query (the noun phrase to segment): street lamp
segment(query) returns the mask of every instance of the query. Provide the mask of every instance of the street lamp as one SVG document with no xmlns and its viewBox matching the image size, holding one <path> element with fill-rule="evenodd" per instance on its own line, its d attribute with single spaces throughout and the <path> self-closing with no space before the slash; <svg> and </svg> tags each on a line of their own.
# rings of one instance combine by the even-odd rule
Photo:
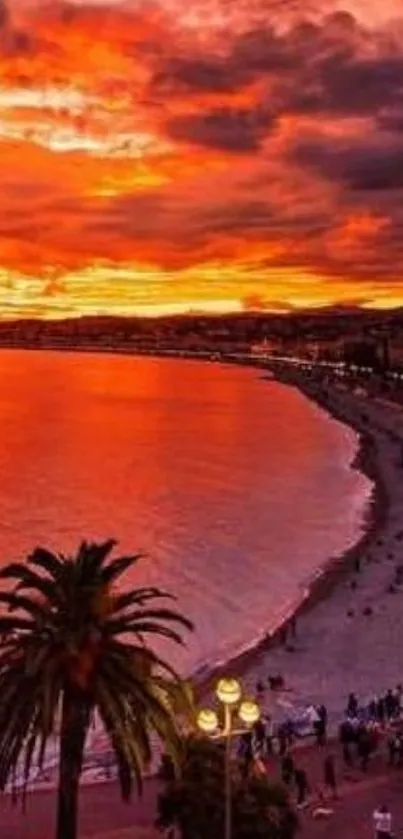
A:
<svg viewBox="0 0 403 839">
<path fill-rule="evenodd" d="M 224 726 L 220 727 L 217 713 L 213 710 L 207 708 L 200 710 L 197 719 L 197 726 L 204 733 L 210 736 L 223 736 L 225 740 L 225 839 L 231 839 L 232 830 L 231 793 L 231 773 L 230 769 L 231 739 L 234 732 L 233 723 L 236 715 L 248 728 L 258 721 L 260 717 L 260 709 L 256 702 L 249 700 L 242 700 L 242 691 L 240 683 L 234 678 L 221 678 L 218 683 L 216 689 L 216 697 L 224 709 Z"/>
<path fill-rule="evenodd" d="M 202 709 L 199 713 L 197 719 L 197 724 L 199 729 L 204 733 L 212 735 L 216 733 L 219 725 L 218 721 L 218 717 L 216 712 L 210 709 Z"/>
</svg>

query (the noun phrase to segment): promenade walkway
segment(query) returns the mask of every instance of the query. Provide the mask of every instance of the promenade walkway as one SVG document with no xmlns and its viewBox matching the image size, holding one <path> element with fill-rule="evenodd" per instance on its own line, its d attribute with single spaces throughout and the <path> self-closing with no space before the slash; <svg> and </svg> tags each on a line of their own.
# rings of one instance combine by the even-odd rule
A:
<svg viewBox="0 0 403 839">
<path fill-rule="evenodd" d="M 381 803 L 386 803 L 391 809 L 394 819 L 394 830 L 396 837 L 403 837 L 403 770 L 387 768 L 384 755 L 376 756 L 366 774 L 357 768 L 345 776 L 339 761 L 339 797 L 337 801 L 328 800 L 324 806 L 334 811 L 327 817 L 315 818 L 315 812 L 320 802 L 319 790 L 322 785 L 322 771 L 323 757 L 329 749 L 320 750 L 311 745 L 297 750 L 296 763 L 306 770 L 312 789 L 312 793 L 307 808 L 300 812 L 301 831 L 298 835 L 303 839 L 373 839 L 371 817 L 373 809 Z M 132 804 L 128 805 L 121 802 L 116 783 L 96 784 L 82 788 L 80 807 L 80 839 L 158 839 L 159 835 L 153 826 L 158 785 L 156 779 L 149 779 L 145 784 L 142 799 L 135 798 Z M 26 813 L 12 806 L 8 796 L 0 797 L 0 835 L 6 839 L 53 839 L 53 832 L 55 809 L 55 791 L 38 791 L 28 796 Z M 270 772 L 277 774 L 277 768 L 271 765 Z M 334 752 L 339 760 L 336 743 Z"/>
</svg>

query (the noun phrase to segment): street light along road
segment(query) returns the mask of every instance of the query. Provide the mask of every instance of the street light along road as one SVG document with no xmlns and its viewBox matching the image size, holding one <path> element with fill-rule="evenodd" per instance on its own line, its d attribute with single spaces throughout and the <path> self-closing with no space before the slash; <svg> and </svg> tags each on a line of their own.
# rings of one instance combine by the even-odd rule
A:
<svg viewBox="0 0 403 839">
<path fill-rule="evenodd" d="M 201 709 L 197 718 L 197 726 L 204 733 L 210 736 L 223 736 L 225 740 L 225 839 L 231 839 L 232 829 L 231 794 L 231 773 L 230 769 L 231 739 L 234 734 L 239 732 L 234 730 L 234 721 L 237 717 L 249 728 L 260 719 L 260 709 L 256 702 L 251 700 L 242 700 L 242 691 L 240 683 L 234 678 L 221 678 L 218 683 L 216 689 L 216 695 L 218 700 L 224 708 L 224 727 L 220 727 L 217 712 L 209 708 Z"/>
</svg>

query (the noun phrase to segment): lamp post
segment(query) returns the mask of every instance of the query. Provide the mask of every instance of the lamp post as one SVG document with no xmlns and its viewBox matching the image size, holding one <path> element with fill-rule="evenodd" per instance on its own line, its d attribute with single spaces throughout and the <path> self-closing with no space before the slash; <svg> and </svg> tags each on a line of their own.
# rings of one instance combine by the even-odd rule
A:
<svg viewBox="0 0 403 839">
<path fill-rule="evenodd" d="M 233 722 L 237 715 L 247 728 L 257 722 L 260 716 L 260 709 L 256 702 L 248 700 L 242 700 L 242 692 L 240 683 L 234 678 L 221 678 L 218 683 L 216 689 L 216 696 L 224 710 L 224 726 L 220 727 L 217 713 L 213 710 L 207 708 L 200 710 L 197 719 L 198 728 L 204 733 L 210 736 L 223 736 L 225 741 L 225 830 L 224 839 L 231 839 L 232 831 L 231 784 L 230 758 L 231 754 L 231 739 L 234 732 Z"/>
</svg>

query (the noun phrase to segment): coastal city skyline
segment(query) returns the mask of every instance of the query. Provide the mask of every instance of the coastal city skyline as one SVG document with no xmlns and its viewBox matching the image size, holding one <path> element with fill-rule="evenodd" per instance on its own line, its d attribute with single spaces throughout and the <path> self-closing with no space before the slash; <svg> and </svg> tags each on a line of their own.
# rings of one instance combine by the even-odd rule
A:
<svg viewBox="0 0 403 839">
<path fill-rule="evenodd" d="M 0 254 L 0 318 L 56 318 L 83 315 L 166 315 L 202 311 L 217 313 L 257 310 L 281 312 L 335 305 L 388 309 L 403 304 L 401 229 L 402 137 L 403 19 L 398 0 L 378 4 L 369 0 L 280 0 L 226 3 L 222 0 L 154 2 L 34 2 L 15 0 L 0 5 L 0 43 L 2 62 L 0 138 L 3 211 Z"/>
</svg>

